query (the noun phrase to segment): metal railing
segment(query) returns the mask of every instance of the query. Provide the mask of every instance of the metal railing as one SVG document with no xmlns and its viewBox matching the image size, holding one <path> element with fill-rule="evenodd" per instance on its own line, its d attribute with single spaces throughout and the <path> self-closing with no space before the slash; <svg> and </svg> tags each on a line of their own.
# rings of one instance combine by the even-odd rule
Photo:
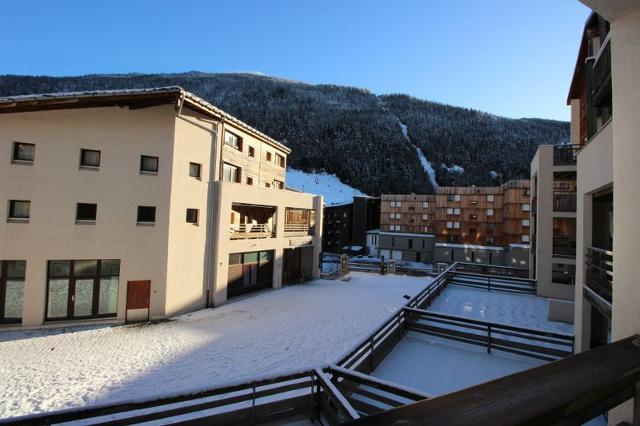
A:
<svg viewBox="0 0 640 426">
<path fill-rule="evenodd" d="M 580 149 L 580 145 L 555 145 L 554 150 L 553 165 L 575 165 L 577 161 L 576 158 L 577 153 Z"/>
<path fill-rule="evenodd" d="M 536 294 L 536 281 L 526 278 L 521 278 L 462 272 L 453 271 L 449 273 L 449 279 L 448 283 L 458 285 L 485 289 L 489 291 L 498 291 L 515 293 Z"/>
<path fill-rule="evenodd" d="M 529 279 L 529 270 L 526 268 L 518 268 L 495 265 L 480 264 L 464 262 L 457 262 L 455 270 L 457 272 L 467 272 L 498 276 L 521 278 Z"/>
<path fill-rule="evenodd" d="M 284 227 L 284 231 L 285 235 L 313 235 L 312 230 L 313 228 L 306 224 L 289 224 L 285 223 Z"/>
<path fill-rule="evenodd" d="M 553 211 L 560 212 L 576 212 L 576 193 L 572 192 L 554 191 L 553 196 Z"/>
<path fill-rule="evenodd" d="M 231 239 L 240 239 L 263 238 L 268 238 L 274 236 L 273 227 L 269 224 L 231 224 L 230 229 Z"/>
<path fill-rule="evenodd" d="M 585 284 L 587 288 L 606 303 L 606 307 L 609 312 L 611 311 L 612 299 L 613 271 L 613 252 L 595 247 L 588 247 L 586 250 L 586 280 Z"/>
<path fill-rule="evenodd" d="M 498 350 L 532 358 L 553 361 L 573 354 L 574 336 L 569 334 L 533 329 L 439 313 L 424 310 L 405 307 L 407 326 L 408 330 L 469 344 L 486 347 L 488 354 L 493 350 Z"/>
<path fill-rule="evenodd" d="M 575 238 L 565 237 L 554 237 L 553 240 L 552 255 L 558 257 L 575 257 L 576 253 L 576 242 Z"/>
</svg>

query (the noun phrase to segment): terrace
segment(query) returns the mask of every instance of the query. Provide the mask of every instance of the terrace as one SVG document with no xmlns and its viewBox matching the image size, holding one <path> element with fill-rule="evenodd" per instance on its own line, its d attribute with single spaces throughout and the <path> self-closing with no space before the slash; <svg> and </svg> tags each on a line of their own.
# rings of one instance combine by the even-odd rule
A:
<svg viewBox="0 0 640 426">
<path fill-rule="evenodd" d="M 145 421 L 228 424 L 232 423 L 295 422 L 302 424 L 321 419 L 325 424 L 361 423 L 388 424 L 401 420 L 423 424 L 467 423 L 472 424 L 518 423 L 543 424 L 566 420 L 572 424 L 589 420 L 634 396 L 634 386 L 640 379 L 640 338 L 634 337 L 573 357 L 573 336 L 567 332 L 571 326 L 546 321 L 535 296 L 535 281 L 511 276 L 507 267 L 499 276 L 461 270 L 468 265 L 454 264 L 429 283 L 378 327 L 333 364 L 304 369 L 279 376 L 263 377 L 222 387 L 167 395 L 162 398 L 141 398 L 118 404 L 11 419 L 19 424 L 81 420 L 93 422 L 107 420 L 127 424 Z M 490 309 L 498 300 L 515 305 L 511 310 Z M 417 278 L 384 276 L 400 282 Z M 506 409 L 514 414 L 508 418 L 503 417 Z M 599 374 L 583 375 L 596 368 Z M 503 323 L 516 318 L 520 324 Z M 349 311 L 350 322 L 357 318 Z"/>
</svg>

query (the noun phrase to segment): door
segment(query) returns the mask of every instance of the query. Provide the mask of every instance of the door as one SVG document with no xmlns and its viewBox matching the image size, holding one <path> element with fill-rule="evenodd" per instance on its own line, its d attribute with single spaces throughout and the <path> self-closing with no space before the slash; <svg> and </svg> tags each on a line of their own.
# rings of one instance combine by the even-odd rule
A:
<svg viewBox="0 0 640 426">
<path fill-rule="evenodd" d="M 150 316 L 150 292 L 151 280 L 142 280 L 138 281 L 127 281 L 126 322 L 148 321 Z"/>
<path fill-rule="evenodd" d="M 302 277 L 301 258 L 301 249 L 297 248 L 297 249 L 284 249 L 283 270 L 283 283 L 284 285 L 300 281 Z"/>
</svg>

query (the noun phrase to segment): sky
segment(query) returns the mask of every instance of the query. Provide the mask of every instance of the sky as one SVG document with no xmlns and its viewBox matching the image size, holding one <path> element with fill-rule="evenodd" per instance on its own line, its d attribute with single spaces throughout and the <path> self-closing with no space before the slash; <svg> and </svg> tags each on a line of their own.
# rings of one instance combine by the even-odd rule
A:
<svg viewBox="0 0 640 426">
<path fill-rule="evenodd" d="M 363 87 L 377 94 L 404 93 L 423 99 L 476 109 L 514 118 L 535 117 L 569 120 L 569 110 L 565 103 L 583 26 L 590 11 L 577 0 L 339 0 L 234 0 L 230 1 L 162 0 L 0 0 L 0 74 L 69 76 L 102 73 L 166 73 L 196 70 L 206 72 L 253 72 L 311 83 L 325 83 Z"/>
</svg>

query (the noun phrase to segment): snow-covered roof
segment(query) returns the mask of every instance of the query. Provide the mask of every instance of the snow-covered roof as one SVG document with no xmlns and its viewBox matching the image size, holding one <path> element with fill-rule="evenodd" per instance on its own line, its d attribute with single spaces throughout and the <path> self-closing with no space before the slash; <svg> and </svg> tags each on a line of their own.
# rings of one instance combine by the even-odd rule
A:
<svg viewBox="0 0 640 426">
<path fill-rule="evenodd" d="M 465 244 L 442 243 L 436 243 L 435 245 L 436 247 L 453 248 L 459 248 L 470 249 L 483 250 L 504 251 L 504 247 L 488 246 L 481 245 Z"/>
<path fill-rule="evenodd" d="M 165 86 L 152 88 L 85 91 L 48 93 L 20 95 L 0 97 L 0 112 L 11 112 L 25 108 L 29 111 L 48 109 L 65 108 L 95 106 L 94 104 L 99 103 L 111 104 L 115 101 L 134 97 L 138 98 L 155 97 L 162 95 L 174 96 L 178 102 L 185 102 L 187 106 L 206 114 L 232 123 L 289 154 L 291 150 L 281 143 L 268 136 L 192 93 L 179 86 Z M 87 105 L 90 101 L 92 105 Z"/>
<path fill-rule="evenodd" d="M 531 245 L 527 244 L 511 243 L 508 245 L 512 248 L 514 248 L 529 249 Z"/>
<path fill-rule="evenodd" d="M 409 233 L 393 232 L 383 231 L 385 232 L 380 232 L 380 235 L 404 236 L 418 237 L 429 238 L 433 238 L 436 236 L 433 234 L 413 233 Z"/>
</svg>

